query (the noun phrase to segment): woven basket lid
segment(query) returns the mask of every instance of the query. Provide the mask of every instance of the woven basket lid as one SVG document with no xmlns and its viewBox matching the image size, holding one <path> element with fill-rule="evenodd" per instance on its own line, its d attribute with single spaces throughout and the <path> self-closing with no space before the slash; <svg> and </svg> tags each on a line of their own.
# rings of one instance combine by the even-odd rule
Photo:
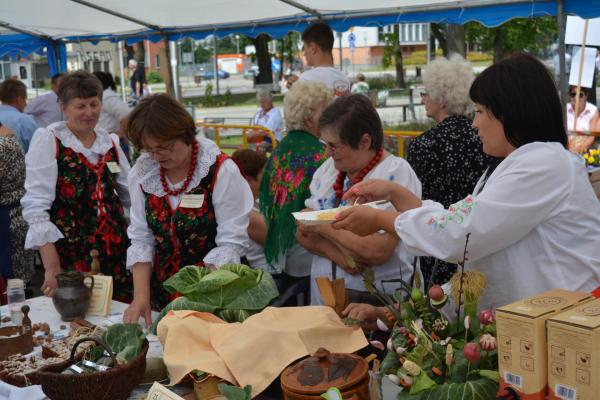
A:
<svg viewBox="0 0 600 400">
<path fill-rule="evenodd" d="M 341 391 L 348 388 L 354 387 L 366 378 L 368 374 L 368 364 L 363 358 L 353 354 L 330 353 L 327 349 L 320 348 L 313 356 L 301 360 L 285 369 L 281 376 L 281 380 L 282 386 L 285 390 L 299 394 L 318 395 L 325 393 L 330 387 L 336 387 Z"/>
</svg>

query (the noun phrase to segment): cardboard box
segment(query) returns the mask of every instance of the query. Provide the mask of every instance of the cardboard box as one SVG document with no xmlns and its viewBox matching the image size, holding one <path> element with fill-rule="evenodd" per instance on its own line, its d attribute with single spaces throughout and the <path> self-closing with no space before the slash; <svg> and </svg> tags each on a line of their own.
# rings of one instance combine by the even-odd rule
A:
<svg viewBox="0 0 600 400">
<path fill-rule="evenodd" d="M 547 321 L 548 353 L 548 383 L 549 399 L 577 400 L 596 399 L 600 397 L 600 298 L 552 317 Z"/>
<path fill-rule="evenodd" d="M 592 294 L 585 292 L 577 292 L 555 289 L 496 309 L 499 371 L 500 375 L 500 389 L 509 386 L 518 392 L 522 400 L 544 400 L 547 392 L 547 361 L 546 320 L 557 314 L 587 302 L 593 299 Z"/>
</svg>

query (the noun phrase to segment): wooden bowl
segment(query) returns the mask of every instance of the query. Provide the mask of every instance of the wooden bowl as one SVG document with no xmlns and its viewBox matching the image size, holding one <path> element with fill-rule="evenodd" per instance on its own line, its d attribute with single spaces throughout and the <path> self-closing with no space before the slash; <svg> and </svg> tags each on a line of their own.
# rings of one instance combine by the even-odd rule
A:
<svg viewBox="0 0 600 400">
<path fill-rule="evenodd" d="M 30 330 L 24 334 L 20 333 L 23 327 L 19 326 L 0 327 L 0 361 L 6 360 L 9 356 L 20 353 L 24 355 L 32 352 L 33 348 L 32 334 Z"/>
</svg>

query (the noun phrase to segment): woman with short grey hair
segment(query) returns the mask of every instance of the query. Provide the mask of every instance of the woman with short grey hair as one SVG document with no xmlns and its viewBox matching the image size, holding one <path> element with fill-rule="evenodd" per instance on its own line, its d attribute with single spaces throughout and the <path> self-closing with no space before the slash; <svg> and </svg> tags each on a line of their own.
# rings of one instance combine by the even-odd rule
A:
<svg viewBox="0 0 600 400">
<path fill-rule="evenodd" d="M 407 160 L 416 173 L 422 184 L 422 197 L 443 204 L 446 208 L 470 194 L 488 165 L 488 158 L 483 152 L 481 143 L 476 132 L 471 126 L 472 122 L 473 104 L 469 96 L 469 88 L 474 79 L 474 74 L 471 65 L 459 55 L 454 55 L 449 58 L 437 58 L 423 70 L 423 81 L 425 88 L 420 94 L 428 116 L 436 121 L 437 125 L 424 133 L 412 142 L 408 150 Z M 434 271 L 435 260 L 431 258 L 421 257 L 421 268 L 426 282 L 432 281 L 438 284 L 444 284 L 456 270 L 456 265 L 439 261 Z"/>
</svg>

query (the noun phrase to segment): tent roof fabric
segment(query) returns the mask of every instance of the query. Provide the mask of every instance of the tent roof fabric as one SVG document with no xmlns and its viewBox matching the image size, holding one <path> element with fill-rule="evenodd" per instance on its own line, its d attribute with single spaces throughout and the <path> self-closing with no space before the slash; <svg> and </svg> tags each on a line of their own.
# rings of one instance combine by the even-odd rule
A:
<svg viewBox="0 0 600 400">
<path fill-rule="evenodd" d="M 0 2 L 0 25 L 14 36 L 14 31 L 31 34 L 45 40 L 59 40 L 69 42 L 111 40 L 126 40 L 130 43 L 145 39 L 157 41 L 167 36 L 170 41 L 186 37 L 200 39 L 215 33 L 220 37 L 234 32 L 254 37 L 264 32 L 275 38 L 281 37 L 291 30 L 302 31 L 306 25 L 319 17 L 329 22 L 333 29 L 343 32 L 353 26 L 380 26 L 397 23 L 414 22 L 442 22 L 462 24 L 471 21 L 478 21 L 487 26 L 497 26 L 512 18 L 557 15 L 557 0 L 318 0 L 177 0 L 173 1 L 155 0 L 21 0 Z M 587 18 L 600 16 L 600 0 L 564 0 L 565 12 Z M 0 43 L 15 41 L 0 32 Z"/>
</svg>

